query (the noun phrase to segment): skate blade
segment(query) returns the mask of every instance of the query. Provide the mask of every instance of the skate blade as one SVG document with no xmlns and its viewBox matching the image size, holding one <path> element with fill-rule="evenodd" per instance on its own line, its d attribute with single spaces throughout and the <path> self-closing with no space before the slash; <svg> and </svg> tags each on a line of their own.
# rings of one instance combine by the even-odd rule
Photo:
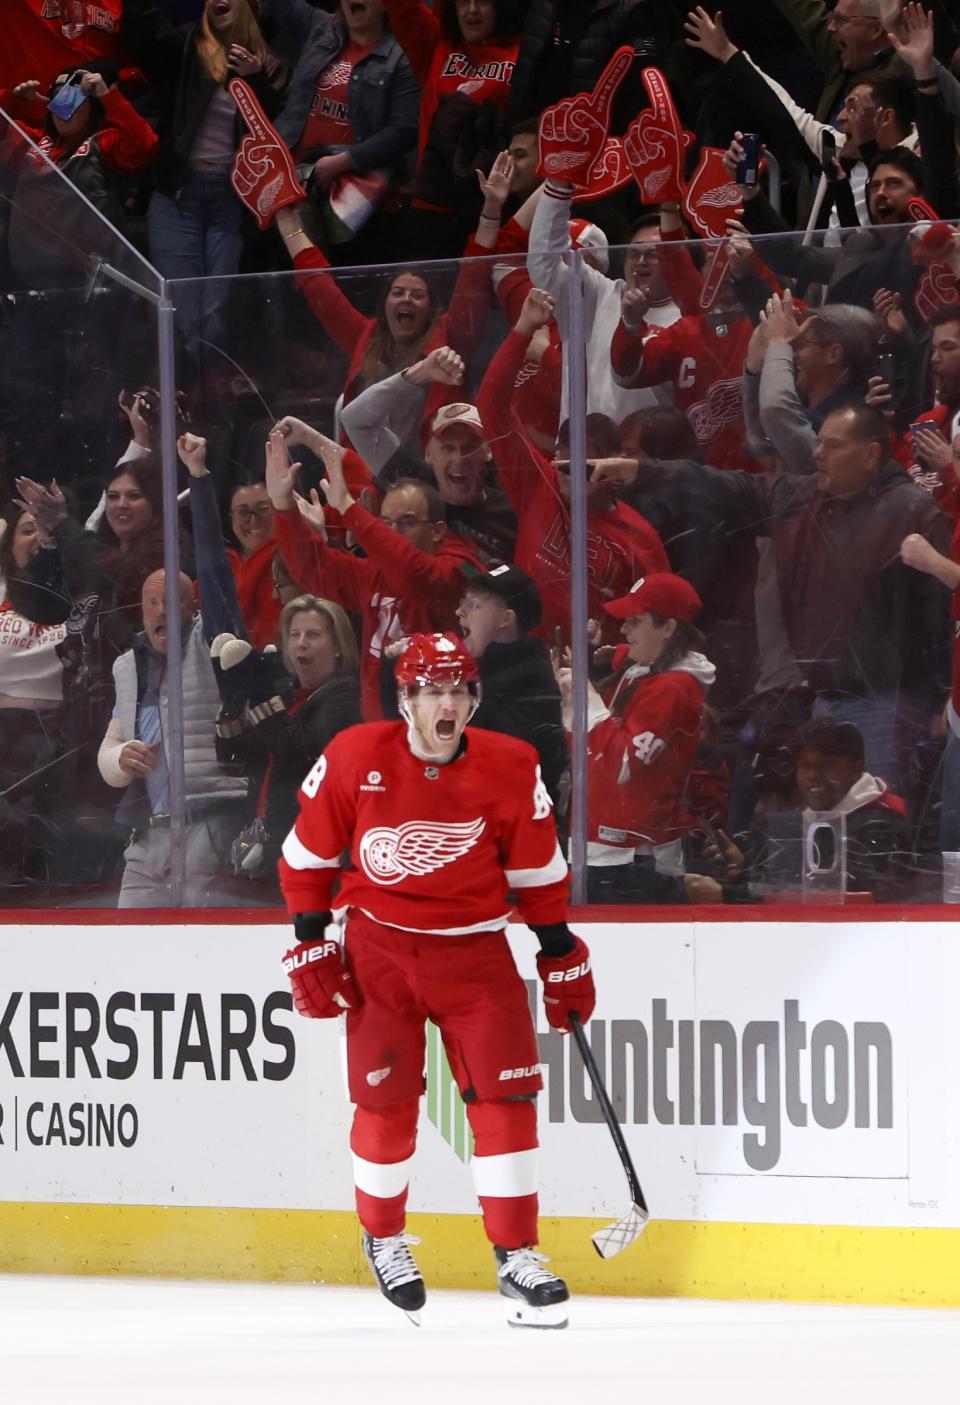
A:
<svg viewBox="0 0 960 1405">
<path fill-rule="evenodd" d="M 412 1325 L 419 1328 L 421 1325 L 420 1310 L 414 1311 L 403 1309 L 402 1310 Z"/>
<path fill-rule="evenodd" d="M 516 1301 L 509 1301 L 507 1308 L 507 1319 L 509 1327 L 554 1330 L 564 1330 L 568 1325 L 567 1302 L 544 1306 L 535 1306 Z"/>
</svg>

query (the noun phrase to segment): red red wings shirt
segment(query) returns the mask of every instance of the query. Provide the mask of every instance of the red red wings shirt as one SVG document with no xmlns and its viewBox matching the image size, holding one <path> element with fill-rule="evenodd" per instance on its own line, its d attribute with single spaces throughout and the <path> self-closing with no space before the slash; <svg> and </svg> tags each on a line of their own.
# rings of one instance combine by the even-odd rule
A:
<svg viewBox="0 0 960 1405">
<path fill-rule="evenodd" d="M 332 741 L 305 780 L 300 792 L 300 815 L 284 843 L 280 865 L 281 886 L 290 913 L 330 910 L 334 880 L 341 876 L 334 910 L 358 909 L 378 922 L 406 930 L 456 935 L 504 928 L 511 909 L 507 890 L 514 890 L 521 917 L 532 925 L 566 921 L 568 871 L 558 843 L 551 802 L 540 777 L 536 752 L 529 744 L 498 733 L 467 729 L 465 747 L 455 761 L 437 767 L 415 757 L 408 747 L 406 722 L 381 722 L 349 727 Z M 344 851 L 349 851 L 350 867 L 340 864 Z"/>
<path fill-rule="evenodd" d="M 489 101 L 499 108 L 507 108 L 511 82 L 519 50 L 519 39 L 503 43 L 476 44 L 472 43 L 452 44 L 443 33 L 436 12 L 420 0 L 388 0 L 385 6 L 392 31 L 403 49 L 422 91 L 418 149 L 421 156 L 428 139 L 431 124 L 439 102 L 445 95 L 457 93 L 467 96 L 479 103 Z"/>
<path fill-rule="evenodd" d="M 716 670 L 703 655 L 690 654 L 673 670 L 640 677 L 638 682 L 626 676 L 617 689 L 633 690 L 619 708 L 598 718 L 588 732 L 588 860 L 598 854 L 595 846 L 625 848 L 666 843 L 679 837 L 682 796 L 699 746 L 705 689 L 711 684 Z"/>
<path fill-rule="evenodd" d="M 543 620 L 538 632 L 551 639 L 556 626 L 569 638 L 570 594 L 570 512 L 558 489 L 558 469 L 534 447 L 516 413 L 513 396 L 516 378 L 526 353 L 527 341 L 512 329 L 492 359 L 478 392 L 477 403 L 501 485 L 509 496 L 518 520 L 518 538 L 513 560 L 535 580 L 543 601 Z M 632 585 L 642 574 L 670 570 L 667 554 L 658 533 L 648 521 L 628 505 L 617 501 L 608 513 L 587 509 L 587 544 L 588 607 L 591 617 L 600 620 L 606 642 L 619 640 L 619 624 L 603 611 L 603 603 L 628 593 Z"/>
<path fill-rule="evenodd" d="M 123 0 L 4 0 L 0 22 L 0 74 L 4 83 L 14 86 L 21 82 L 34 79 L 39 80 L 43 89 L 63 70 L 87 59 L 118 57 L 117 43 Z"/>
</svg>

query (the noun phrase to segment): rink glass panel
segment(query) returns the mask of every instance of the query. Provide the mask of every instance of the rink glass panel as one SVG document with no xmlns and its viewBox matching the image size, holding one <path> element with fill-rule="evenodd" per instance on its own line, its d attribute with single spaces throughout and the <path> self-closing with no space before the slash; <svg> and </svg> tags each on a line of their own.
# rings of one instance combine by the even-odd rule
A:
<svg viewBox="0 0 960 1405">
<path fill-rule="evenodd" d="M 726 365 L 722 338 L 701 336 L 696 351 L 709 348 L 714 366 L 701 401 L 690 396 L 698 368 L 678 363 L 673 373 L 683 414 L 696 439 L 689 498 L 675 497 L 646 474 L 646 491 L 631 483 L 629 466 L 609 470 L 621 483 L 616 493 L 656 529 L 672 566 L 690 577 L 703 594 L 704 653 L 717 669 L 701 741 L 673 823 L 687 872 L 713 874 L 705 852 L 713 830 L 747 832 L 758 794 L 770 840 L 784 859 L 753 896 L 834 904 L 849 900 L 852 888 L 834 861 L 844 836 L 820 835 L 825 850 L 804 874 L 805 834 L 794 785 L 793 733 L 810 713 L 810 689 L 777 689 L 791 668 L 783 623 L 758 643 L 752 582 L 756 558 L 769 551 L 763 531 L 723 514 L 724 496 L 699 495 L 696 460 L 712 465 L 722 439 L 724 472 L 786 472 L 776 456 L 752 460 L 729 450 L 737 425 L 741 346 L 731 312 Z M 77 485 L 77 515 L 83 521 L 129 438 L 116 406 L 118 392 L 144 385 L 167 390 L 158 355 L 158 313 L 152 301 L 97 270 L 89 250 L 152 292 L 161 286 L 142 260 L 83 205 L 79 218 L 95 226 L 97 240 L 70 239 L 70 259 L 62 254 L 65 221 L 59 220 L 34 242 L 58 250 L 45 277 L 5 268 L 8 315 L 0 334 L 10 350 L 5 407 L 7 499 L 19 472 Z M 163 291 L 174 312 L 174 386 L 194 432 L 205 437 L 227 547 L 239 548 L 230 511 L 233 486 L 261 474 L 266 436 L 275 421 L 290 414 L 335 437 L 338 405 L 354 352 L 332 319 L 326 327 L 310 309 L 293 272 L 165 283 Z M 548 600 L 543 643 L 574 667 L 572 700 L 588 687 L 576 645 L 603 592 L 618 594 L 637 562 L 595 579 L 612 552 L 591 505 L 584 519 L 586 608 L 575 598 L 569 548 L 576 510 L 572 481 L 595 471 L 580 460 L 620 457 L 619 420 L 603 424 L 605 361 L 590 354 L 594 319 L 579 328 L 568 310 L 565 356 L 548 346 L 522 356 L 511 410 L 544 460 L 517 448 L 537 483 L 519 521 L 520 564 L 533 564 Z M 99 780 L 95 757 L 109 704 L 110 657 L 100 672 L 99 714 L 76 709 L 85 731 L 79 747 L 42 735 L 43 751 L 10 758 L 13 798 L 23 775 L 64 775 L 63 787 L 27 816 L 41 825 L 40 862 L 9 881 L 8 906 L 115 906 L 129 825 L 116 814 L 117 793 Z M 907 656 L 894 702 L 867 689 L 846 712 L 864 727 L 894 725 L 893 747 L 917 858 L 901 891 L 907 901 L 941 900 L 941 849 L 960 849 L 950 827 L 955 800 L 950 744 L 932 722 L 942 706 L 950 662 L 934 687 L 910 616 L 894 620 L 889 648 L 904 640 Z M 586 777 L 575 767 L 557 795 L 582 897 L 588 892 L 581 862 L 599 770 L 589 734 L 581 738 Z M 490 288 L 470 293 L 476 322 L 462 399 L 472 403 L 511 326 Z M 228 847 L 205 904 L 276 907 L 280 898 L 271 864 L 251 875 L 233 873 Z M 929 407 L 923 339 L 894 347 L 897 431 Z M 336 285 L 362 315 L 374 318 L 396 274 L 414 266 L 382 266 L 312 274 Z M 684 885 L 671 860 L 665 879 L 597 889 L 598 900 L 643 905 L 683 899 Z M 631 745 L 628 788 L 657 792 L 656 768 L 643 762 L 670 733 Z M 178 539 L 165 539 L 167 566 L 195 570 L 187 502 L 182 503 Z M 460 265 L 415 266 L 431 287 L 439 310 L 449 306 Z M 115 569 L 110 619 L 136 619 L 136 601 Z M 262 773 L 250 769 L 248 802 L 235 808 L 236 836 L 255 818 Z M 564 391 L 559 415 L 530 386 L 536 364 Z M 307 495 L 324 474 L 311 451 L 297 447 L 300 490 Z M 187 489 L 187 473 L 161 441 L 153 457 L 166 462 L 167 491 Z M 608 657 L 591 654 L 592 687 L 609 704 Z M 846 601 L 839 596 L 821 634 L 828 640 L 846 628 Z M 570 363 L 589 366 L 581 412 L 569 386 Z M 416 473 L 424 438 L 407 426 L 404 465 Z M 793 236 L 774 239 L 776 265 L 784 272 L 800 241 Z M 620 277 L 630 249 L 610 250 L 609 274 Z M 619 623 L 608 619 L 600 634 L 607 647 L 618 644 Z M 764 667 L 774 679 L 774 697 L 757 698 Z M 797 577 L 815 566 L 801 548 L 792 560 Z M 664 843 L 661 830 L 637 835 L 637 848 Z M 8 729 L 29 751 L 33 723 Z M 905 242 L 896 230 L 876 233 L 882 248 Z M 633 455 L 637 421 L 621 454 Z M 550 439 L 567 422 L 558 453 Z M 520 274 L 523 260 L 497 261 Z M 566 266 L 570 280 L 577 278 L 576 255 Z M 169 416 L 176 433 L 187 423 Z"/>
<path fill-rule="evenodd" d="M 121 235 L 18 129 L 4 119 L 0 143 L 0 434 L 0 514 L 10 525 L 4 548 L 9 551 L 16 532 L 18 476 L 60 484 L 75 523 L 86 522 L 131 437 L 117 404 L 120 391 L 156 382 L 159 277 L 135 246 L 136 220 Z M 6 907 L 82 907 L 116 902 L 116 874 L 125 836 L 115 819 L 116 794 L 97 775 L 97 750 L 112 711 L 112 659 L 139 624 L 138 590 L 129 588 L 127 565 L 114 540 L 80 541 L 57 533 L 55 545 L 29 583 L 16 580 L 6 586 L 2 622 L 0 782 L 0 903 Z M 20 576 L 19 568 L 5 555 L 1 575 Z M 161 565 L 163 544 L 158 522 L 153 550 Z M 26 566 L 29 543 L 16 552 Z"/>
</svg>

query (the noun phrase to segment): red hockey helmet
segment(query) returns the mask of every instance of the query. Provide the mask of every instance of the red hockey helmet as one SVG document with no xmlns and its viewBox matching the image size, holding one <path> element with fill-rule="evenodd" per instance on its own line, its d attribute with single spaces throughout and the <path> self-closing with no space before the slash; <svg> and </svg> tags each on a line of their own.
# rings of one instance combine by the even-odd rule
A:
<svg viewBox="0 0 960 1405">
<path fill-rule="evenodd" d="M 413 636 L 396 662 L 395 674 L 399 687 L 406 688 L 418 685 L 467 682 L 476 685 L 479 681 L 479 672 L 476 660 L 467 652 L 462 643 L 455 635 L 440 633 L 420 633 Z"/>
</svg>

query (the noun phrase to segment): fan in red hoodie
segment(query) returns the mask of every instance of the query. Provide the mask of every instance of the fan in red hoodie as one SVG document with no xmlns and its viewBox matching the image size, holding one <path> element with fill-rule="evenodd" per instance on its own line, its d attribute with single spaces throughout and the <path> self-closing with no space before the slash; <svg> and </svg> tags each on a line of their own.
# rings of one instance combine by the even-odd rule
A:
<svg viewBox="0 0 960 1405">
<path fill-rule="evenodd" d="M 511 499 L 519 524 L 514 562 L 536 581 L 543 600 L 542 632 L 551 637 L 557 626 L 569 638 L 570 594 L 570 523 L 568 478 L 532 444 L 511 402 L 517 374 L 526 357 L 529 340 L 539 327 L 546 326 L 554 314 L 554 299 L 542 290 L 534 289 L 527 295 L 519 320 L 491 362 L 478 393 L 477 404 L 501 484 Z M 591 617 L 603 619 L 603 604 L 625 593 L 639 574 L 670 569 L 660 536 L 644 517 L 615 498 L 610 483 L 595 482 L 588 488 L 587 533 L 588 604 Z M 606 633 L 612 641 L 615 632 L 611 627 Z"/>
<path fill-rule="evenodd" d="M 683 798 L 699 747 L 705 694 L 715 677 L 715 668 L 698 649 L 701 638 L 692 623 L 701 610 L 701 601 L 690 583 L 665 571 L 641 577 L 624 597 L 605 604 L 607 614 L 622 625 L 630 662 L 618 680 L 607 704 L 591 687 L 588 700 L 588 765 L 587 876 L 588 902 L 631 902 L 681 898 L 676 881 L 682 871 Z M 571 685 L 569 669 L 559 675 L 567 718 Z"/>
<path fill-rule="evenodd" d="M 369 721 L 382 719 L 381 668 L 387 646 L 417 632 L 456 628 L 456 610 L 468 579 L 484 569 L 471 544 L 445 529 L 442 503 L 434 488 L 418 481 L 401 479 L 383 499 L 381 518 L 374 516 L 354 501 L 344 477 L 342 448 L 329 439 L 324 441 L 323 457 L 328 477 L 320 484 L 329 504 L 340 514 L 344 525 L 366 554 L 361 558 L 329 546 L 313 533 L 297 509 L 293 497 L 295 467 L 291 467 L 283 433 L 275 429 L 268 440 L 266 482 L 275 513 L 276 536 L 285 565 L 301 589 L 332 600 L 362 617 L 360 658 L 362 715 Z"/>
</svg>

